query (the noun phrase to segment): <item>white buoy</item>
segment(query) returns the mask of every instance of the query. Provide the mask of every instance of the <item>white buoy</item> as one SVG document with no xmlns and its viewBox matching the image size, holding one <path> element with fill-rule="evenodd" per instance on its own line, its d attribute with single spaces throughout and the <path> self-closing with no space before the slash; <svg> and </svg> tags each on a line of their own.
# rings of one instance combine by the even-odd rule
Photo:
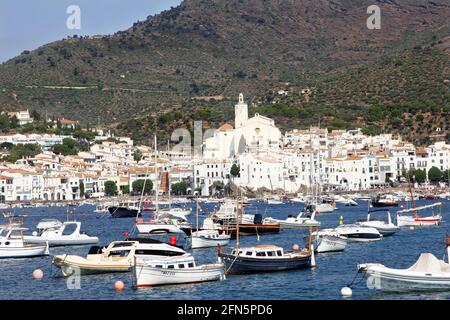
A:
<svg viewBox="0 0 450 320">
<path fill-rule="evenodd" d="M 412 231 L 416 230 L 415 229 L 414 226 L 410 226 L 409 230 L 410 229 Z"/>
<path fill-rule="evenodd" d="M 345 297 L 349 297 L 352 296 L 352 289 L 348 287 L 343 287 L 341 290 L 341 295 Z"/>
<path fill-rule="evenodd" d="M 36 280 L 42 280 L 43 278 L 43 271 L 39 269 L 37 269 L 33 271 L 33 278 Z"/>
</svg>

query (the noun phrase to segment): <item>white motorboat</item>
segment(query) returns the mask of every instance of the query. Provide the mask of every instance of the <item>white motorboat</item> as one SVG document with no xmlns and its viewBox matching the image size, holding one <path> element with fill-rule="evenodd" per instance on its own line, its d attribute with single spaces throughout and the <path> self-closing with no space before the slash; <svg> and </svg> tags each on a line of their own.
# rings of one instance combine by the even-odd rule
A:
<svg viewBox="0 0 450 320">
<path fill-rule="evenodd" d="M 159 209 L 159 213 L 165 213 L 181 218 L 185 218 L 192 213 L 192 209 L 190 208 L 183 208 L 177 207 L 173 207 L 171 208 L 167 208 Z"/>
<path fill-rule="evenodd" d="M 439 202 L 433 204 L 419 207 L 415 207 L 408 209 L 397 211 L 397 224 L 399 227 L 408 226 L 436 226 L 440 224 L 442 219 L 442 215 L 440 211 L 437 215 L 433 209 L 438 208 L 441 212 L 443 203 Z M 428 209 L 432 209 L 432 216 L 423 217 L 418 214 L 419 211 L 427 210 Z M 414 215 L 402 215 L 405 214 L 411 213 Z"/>
<path fill-rule="evenodd" d="M 229 241 L 230 241 L 231 235 L 227 234 L 224 232 L 220 233 L 217 229 L 211 229 L 199 230 L 199 214 L 200 206 L 197 199 L 196 204 L 196 231 L 191 233 L 191 248 L 199 248 L 214 247 L 228 245 Z"/>
<path fill-rule="evenodd" d="M 377 210 L 369 210 L 367 215 L 367 219 L 366 221 L 358 222 L 357 224 L 362 226 L 365 227 L 372 227 L 377 229 L 383 236 L 387 236 L 392 235 L 399 231 L 401 229 L 393 223 L 392 222 L 390 212 L 388 209 L 379 209 Z M 376 212 L 387 212 L 387 221 L 379 220 L 371 220 L 371 214 L 375 213 Z"/>
<path fill-rule="evenodd" d="M 147 234 L 170 233 L 180 233 L 184 232 L 189 235 L 191 231 L 191 226 L 187 221 L 185 217 L 176 217 L 169 214 L 165 213 L 160 214 L 156 213 L 154 218 L 149 219 L 139 218 L 136 221 L 136 228 L 140 234 Z"/>
<path fill-rule="evenodd" d="M 447 262 L 437 259 L 432 253 L 422 253 L 416 263 L 409 268 L 405 269 L 399 269 L 389 268 L 377 263 L 371 263 L 359 264 L 357 267 L 359 272 L 369 279 L 369 283 L 374 288 L 384 291 L 411 291 L 450 290 L 450 257 Z M 447 257 L 450 256 L 450 240 L 448 235 L 446 239 L 447 251 Z"/>
<path fill-rule="evenodd" d="M 324 202 L 325 203 L 311 203 L 305 204 L 304 211 L 309 212 L 315 211 L 317 215 L 318 214 L 327 213 L 333 212 L 336 209 L 334 205 L 333 204 Z"/>
<path fill-rule="evenodd" d="M 344 251 L 347 245 L 346 238 L 339 235 L 336 231 L 326 229 L 322 230 L 312 233 L 312 241 L 315 251 L 319 253 Z"/>
<path fill-rule="evenodd" d="M 135 283 L 137 288 L 176 284 L 182 284 L 203 282 L 225 280 L 225 272 L 223 263 L 209 264 L 196 266 L 194 258 L 189 254 L 179 257 L 167 257 L 155 260 L 151 260 L 137 261 L 135 265 L 133 274 L 134 274 Z"/>
<path fill-rule="evenodd" d="M 230 240 L 231 236 L 224 233 L 221 233 L 217 230 L 201 230 L 192 232 L 191 237 L 191 246 L 193 249 L 198 248 L 217 247 L 218 245 L 223 246 L 228 245 Z"/>
<path fill-rule="evenodd" d="M 292 199 L 288 200 L 294 203 L 304 203 L 306 201 L 305 198 L 301 197 L 293 197 L 295 198 L 290 198 Z"/>
<path fill-rule="evenodd" d="M 350 241 L 366 242 L 373 241 L 381 240 L 382 236 L 380 232 L 376 228 L 370 227 L 363 227 L 359 225 L 355 224 L 343 224 L 334 229 L 324 229 L 324 231 L 335 231 L 340 237 Z"/>
<path fill-rule="evenodd" d="M 264 221 L 266 223 L 279 223 L 282 228 L 290 228 L 303 227 L 307 227 L 311 226 L 316 227 L 320 226 L 320 222 L 316 220 L 315 219 L 315 214 L 314 210 L 312 213 L 302 211 L 296 216 L 289 215 L 286 219 L 277 219 L 270 217 L 265 218 Z"/>
<path fill-rule="evenodd" d="M 27 231 L 28 229 L 15 226 L 7 226 L 0 229 L 0 258 L 18 258 L 33 257 L 38 256 L 49 255 L 49 248 L 48 243 L 30 244 L 25 243 L 23 237 L 23 232 Z"/>
<path fill-rule="evenodd" d="M 264 200 L 266 204 L 271 205 L 279 205 L 283 204 L 283 200 L 279 197 L 278 197 L 272 196 L 274 197 L 266 197 Z"/>
<path fill-rule="evenodd" d="M 184 250 L 178 247 L 167 244 L 154 239 L 130 239 L 123 241 L 116 241 L 112 242 L 106 247 L 92 246 L 86 258 L 73 255 L 58 255 L 54 257 L 53 264 L 60 268 L 64 276 L 71 276 L 75 270 L 79 270 L 80 274 L 95 274 L 102 273 L 129 272 L 134 265 L 136 260 L 144 260 L 159 259 L 165 256 L 182 256 L 187 254 Z"/>
<path fill-rule="evenodd" d="M 54 221 L 47 221 L 38 225 L 38 231 L 33 232 L 33 236 L 24 236 L 24 241 L 27 243 L 43 243 L 47 242 L 51 246 L 58 246 L 81 245 L 93 244 L 97 243 L 99 239 L 96 237 L 88 236 L 87 234 L 81 233 L 81 223 L 76 221 L 68 221 L 61 224 L 58 220 Z"/>
</svg>

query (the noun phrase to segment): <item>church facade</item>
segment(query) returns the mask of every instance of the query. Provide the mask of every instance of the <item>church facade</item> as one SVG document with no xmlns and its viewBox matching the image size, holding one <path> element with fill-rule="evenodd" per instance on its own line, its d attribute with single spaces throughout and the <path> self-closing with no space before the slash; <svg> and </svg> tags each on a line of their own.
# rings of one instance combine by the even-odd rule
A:
<svg viewBox="0 0 450 320">
<path fill-rule="evenodd" d="M 279 149 L 282 135 L 272 119 L 256 114 L 252 118 L 248 118 L 248 106 L 244 101 L 243 93 L 240 93 L 238 102 L 235 106 L 235 125 L 234 129 L 230 124 L 225 124 L 215 131 L 213 136 L 205 140 L 203 154 L 203 158 L 226 159 L 233 158 L 248 151 L 256 151 L 259 149 L 270 149 L 272 148 Z"/>
</svg>

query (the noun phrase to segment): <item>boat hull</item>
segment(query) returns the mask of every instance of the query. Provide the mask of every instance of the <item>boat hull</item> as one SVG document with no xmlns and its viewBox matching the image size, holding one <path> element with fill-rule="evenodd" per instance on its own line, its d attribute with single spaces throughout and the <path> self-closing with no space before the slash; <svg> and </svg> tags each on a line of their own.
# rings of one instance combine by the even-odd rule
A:
<svg viewBox="0 0 450 320">
<path fill-rule="evenodd" d="M 56 238 L 45 238 L 37 236 L 24 236 L 24 241 L 27 243 L 35 244 L 48 242 L 49 246 L 61 246 L 82 245 L 86 245 L 95 244 L 100 240 L 96 237 L 74 237 L 66 236 L 68 237 L 63 236 Z"/>
<path fill-rule="evenodd" d="M 196 248 L 200 248 L 217 247 L 218 245 L 223 246 L 225 246 L 229 244 L 229 238 L 223 239 L 215 239 L 207 238 L 200 236 L 192 236 L 191 241 L 191 248 L 195 249 Z"/>
<path fill-rule="evenodd" d="M 337 237 L 331 236 L 322 236 L 315 240 L 313 242 L 314 248 L 316 252 L 320 253 L 333 252 L 337 252 L 344 251 L 347 245 L 346 241 Z"/>
<path fill-rule="evenodd" d="M 60 268 L 64 276 L 69 276 L 78 271 L 80 275 L 98 274 L 107 273 L 113 273 L 128 272 L 133 268 L 132 263 L 127 262 L 105 263 L 99 263 L 91 262 L 87 260 L 83 261 L 73 261 L 70 256 L 62 255 L 64 256 L 55 256 L 53 260 L 53 264 L 59 268 Z"/>
<path fill-rule="evenodd" d="M 223 264 L 217 264 L 205 265 L 187 269 L 169 269 L 157 268 L 138 264 L 134 269 L 134 273 L 135 283 L 137 288 L 158 286 L 180 284 L 198 283 L 203 282 L 225 280 L 224 268 Z"/>
<path fill-rule="evenodd" d="M 420 272 L 406 272 L 403 270 L 375 267 L 370 267 L 361 271 L 368 280 L 368 285 L 380 290 L 393 292 L 412 291 L 448 290 L 450 289 L 450 273 L 442 273 L 436 274 Z"/>
<path fill-rule="evenodd" d="M 239 235 L 242 236 L 263 235 L 264 234 L 276 234 L 280 232 L 280 224 L 239 224 Z M 230 235 L 232 239 L 235 239 L 237 230 L 235 224 L 231 224 L 227 226 L 229 227 L 222 230 L 226 233 Z"/>
<path fill-rule="evenodd" d="M 225 264 L 227 274 L 243 274 L 250 273 L 271 272 L 284 271 L 296 269 L 309 268 L 311 265 L 311 256 L 298 257 L 294 258 L 280 258 L 274 259 L 245 257 L 232 255 L 223 253 L 219 253 L 219 257 Z"/>
<path fill-rule="evenodd" d="M 118 207 L 112 206 L 114 207 L 109 207 L 108 210 L 111 215 L 112 218 L 134 218 L 139 217 L 141 216 L 140 211 L 139 213 L 137 209 L 133 209 L 122 207 Z"/>
<path fill-rule="evenodd" d="M 49 254 L 47 249 L 48 249 L 46 245 L 41 246 L 37 246 L 33 245 L 34 246 L 27 246 L 19 248 L 19 247 L 13 248 L 0 248 L 0 257 L 1 259 L 12 258 L 26 258 L 31 257 L 44 256 Z"/>
<path fill-rule="evenodd" d="M 402 216 L 398 216 L 397 219 L 397 224 L 399 227 L 408 226 L 436 226 L 440 224 L 442 219 L 442 217 L 441 216 L 429 217 L 416 217 Z"/>
<path fill-rule="evenodd" d="M 177 226 L 172 224 L 154 223 L 137 223 L 136 226 L 137 229 L 140 234 L 149 234 L 168 233 L 182 233 L 183 231 Z"/>
</svg>

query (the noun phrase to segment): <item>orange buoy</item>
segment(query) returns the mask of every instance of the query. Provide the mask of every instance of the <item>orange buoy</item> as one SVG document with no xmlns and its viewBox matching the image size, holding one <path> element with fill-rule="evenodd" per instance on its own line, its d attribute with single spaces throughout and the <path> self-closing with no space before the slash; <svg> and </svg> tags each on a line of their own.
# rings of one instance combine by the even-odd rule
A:
<svg viewBox="0 0 450 320">
<path fill-rule="evenodd" d="M 115 290 L 118 291 L 123 291 L 125 287 L 125 284 L 121 281 L 116 281 L 114 285 Z"/>
</svg>

